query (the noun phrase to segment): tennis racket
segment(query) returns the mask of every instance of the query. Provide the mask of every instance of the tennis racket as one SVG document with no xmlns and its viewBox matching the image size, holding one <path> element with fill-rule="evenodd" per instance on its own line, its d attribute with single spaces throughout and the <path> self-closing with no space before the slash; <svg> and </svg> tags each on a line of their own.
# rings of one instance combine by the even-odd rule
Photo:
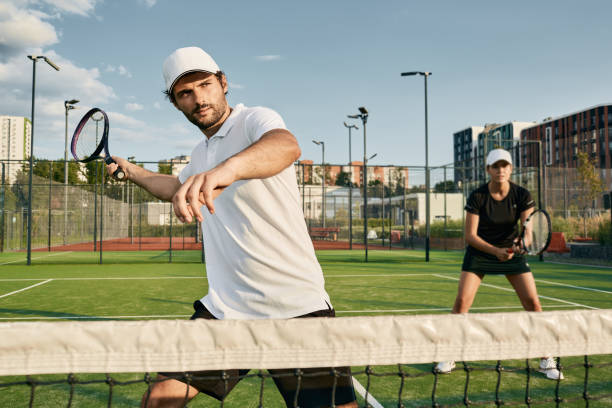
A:
<svg viewBox="0 0 612 408">
<path fill-rule="evenodd" d="M 551 222 L 550 217 L 546 211 L 542 209 L 538 209 L 528 216 L 524 224 L 520 235 L 517 240 L 518 245 L 521 253 L 529 255 L 539 255 L 545 251 L 549 245 L 551 240 L 552 234 Z M 509 252 L 512 252 L 511 248 Z"/>
<path fill-rule="evenodd" d="M 109 122 L 107 114 L 102 110 L 98 108 L 92 108 L 82 118 L 76 128 L 71 143 L 71 151 L 73 156 L 77 161 L 85 163 L 102 157 L 107 165 L 114 163 L 116 164 L 109 153 L 108 144 Z M 126 179 L 126 172 L 119 166 L 112 176 L 116 179 L 122 181 Z M 104 157 L 100 155 L 104 149 Z"/>
</svg>

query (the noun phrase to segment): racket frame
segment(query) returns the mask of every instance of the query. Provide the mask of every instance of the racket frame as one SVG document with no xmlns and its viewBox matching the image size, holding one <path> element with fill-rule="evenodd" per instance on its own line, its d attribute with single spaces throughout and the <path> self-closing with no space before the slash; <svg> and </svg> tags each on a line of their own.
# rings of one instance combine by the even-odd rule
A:
<svg viewBox="0 0 612 408">
<path fill-rule="evenodd" d="M 522 229 L 519 240 L 521 246 L 526 254 L 531 255 L 535 255 L 535 256 L 539 255 L 545 251 L 550 244 L 552 236 L 552 225 L 550 217 L 546 210 L 542 209 L 537 209 L 529 215 L 525 221 L 525 223 L 522 227 Z M 529 253 L 525 245 L 524 239 L 526 231 L 526 226 L 530 221 L 538 212 L 544 214 L 546 221 L 548 225 L 548 236 L 546 241 L 544 245 L 538 252 L 534 253 Z"/>
<path fill-rule="evenodd" d="M 100 158 L 100 154 L 103 149 L 105 153 L 104 162 L 108 165 L 116 163 L 112 158 L 109 152 L 108 145 L 109 121 L 106 112 L 99 108 L 92 108 L 81 119 L 76 128 L 71 141 L 71 152 L 74 158 L 79 162 L 86 163 L 94 160 Z M 83 159 L 79 159 L 76 150 L 76 145 L 81 132 L 84 126 L 95 113 L 99 113 L 102 114 L 104 121 L 102 136 L 94 152 L 89 156 Z M 121 181 L 125 180 L 126 175 L 123 169 L 119 165 L 117 169 L 113 174 L 113 177 Z"/>
</svg>

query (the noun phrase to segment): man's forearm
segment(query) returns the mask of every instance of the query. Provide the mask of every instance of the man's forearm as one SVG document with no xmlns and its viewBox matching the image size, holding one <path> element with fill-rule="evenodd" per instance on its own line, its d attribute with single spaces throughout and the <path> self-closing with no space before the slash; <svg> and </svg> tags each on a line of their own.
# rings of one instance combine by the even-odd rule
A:
<svg viewBox="0 0 612 408">
<path fill-rule="evenodd" d="M 297 160 L 301 153 L 299 146 L 295 138 L 289 131 L 278 129 L 264 134 L 258 141 L 242 151 L 226 160 L 222 165 L 230 167 L 236 176 L 236 180 L 255 179 L 260 179 L 270 177 L 279 173 Z"/>
<path fill-rule="evenodd" d="M 156 197 L 164 201 L 171 201 L 173 196 L 181 185 L 181 184 L 177 176 L 163 174 L 152 172 L 134 164 L 130 164 L 128 171 L 128 179 L 143 188 Z"/>
</svg>

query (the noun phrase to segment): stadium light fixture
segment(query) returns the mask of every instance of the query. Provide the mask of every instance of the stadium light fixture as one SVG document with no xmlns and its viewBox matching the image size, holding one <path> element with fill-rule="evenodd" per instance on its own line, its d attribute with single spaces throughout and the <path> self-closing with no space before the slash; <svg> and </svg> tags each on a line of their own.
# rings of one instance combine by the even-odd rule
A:
<svg viewBox="0 0 612 408">
<path fill-rule="evenodd" d="M 349 212 L 349 250 L 352 250 L 352 193 L 353 175 L 353 171 L 351 154 L 352 150 L 351 145 L 351 130 L 353 129 L 357 130 L 359 129 L 355 124 L 348 125 L 345 120 L 343 123 L 346 128 L 348 128 L 349 153 L 349 186 L 348 184 L 349 190 L 349 198 L 348 202 Z"/>
<path fill-rule="evenodd" d="M 68 181 L 68 114 L 70 110 L 75 109 L 75 104 L 80 101 L 76 99 L 73 99 L 64 101 L 65 111 L 65 140 L 64 163 L 64 208 L 64 228 L 63 241 L 65 246 L 67 243 L 67 233 L 68 211 L 67 207 L 68 197 L 67 189 Z"/>
<path fill-rule="evenodd" d="M 368 262 L 368 253 L 367 230 L 367 154 L 367 150 L 366 125 L 369 114 L 368 110 L 363 106 L 358 108 L 360 113 L 353 115 L 347 115 L 348 118 L 357 119 L 361 119 L 363 126 L 364 154 L 363 152 L 363 179 L 364 201 L 364 233 L 365 255 L 365 262 Z"/>
<path fill-rule="evenodd" d="M 37 59 L 42 59 L 49 65 L 57 71 L 61 70 L 58 66 L 45 56 L 28 55 L 27 58 L 33 61 L 32 82 L 31 114 L 30 152 L 29 161 L 29 172 L 28 195 L 28 220 L 27 243 L 27 265 L 31 265 L 31 247 L 32 225 L 32 187 L 33 165 L 33 150 L 35 123 L 35 107 L 36 65 Z"/>
<path fill-rule="evenodd" d="M 322 159 L 321 163 L 322 175 L 321 181 L 322 191 L 322 227 L 324 228 L 326 227 L 326 223 L 325 216 L 326 215 L 325 206 L 325 160 L 324 162 L 325 156 L 325 142 L 321 141 L 311 140 L 316 144 L 322 146 Z"/>
<path fill-rule="evenodd" d="M 429 262 L 430 242 L 430 178 L 428 160 L 428 98 L 427 83 L 428 77 L 433 73 L 424 71 L 412 71 L 400 73 L 402 77 L 409 76 L 424 76 L 424 94 L 425 116 L 425 174 L 426 196 L 426 231 L 425 244 L 426 262 Z"/>
</svg>

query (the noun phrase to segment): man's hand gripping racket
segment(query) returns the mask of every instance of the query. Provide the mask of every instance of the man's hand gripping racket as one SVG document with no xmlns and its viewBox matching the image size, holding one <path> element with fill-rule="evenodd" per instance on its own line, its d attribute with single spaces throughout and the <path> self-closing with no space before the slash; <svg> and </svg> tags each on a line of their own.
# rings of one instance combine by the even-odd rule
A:
<svg viewBox="0 0 612 408">
<path fill-rule="evenodd" d="M 545 210 L 540 209 L 533 212 L 526 220 L 523 226 L 520 234 L 515 241 L 513 247 L 508 249 L 508 253 L 515 253 L 531 255 L 538 255 L 544 252 L 548 247 L 550 243 L 552 235 L 551 222 L 550 217 Z"/>
<path fill-rule="evenodd" d="M 93 108 L 86 113 L 80 121 L 75 130 L 71 143 L 71 151 L 73 156 L 77 161 L 85 163 L 100 158 L 100 154 L 104 149 L 104 154 L 103 159 L 107 165 L 116 164 L 109 153 L 108 144 L 109 122 L 108 118 L 105 112 L 98 108 Z M 126 180 L 127 176 L 124 170 L 119 165 L 113 173 L 113 177 L 120 181 Z"/>
</svg>

